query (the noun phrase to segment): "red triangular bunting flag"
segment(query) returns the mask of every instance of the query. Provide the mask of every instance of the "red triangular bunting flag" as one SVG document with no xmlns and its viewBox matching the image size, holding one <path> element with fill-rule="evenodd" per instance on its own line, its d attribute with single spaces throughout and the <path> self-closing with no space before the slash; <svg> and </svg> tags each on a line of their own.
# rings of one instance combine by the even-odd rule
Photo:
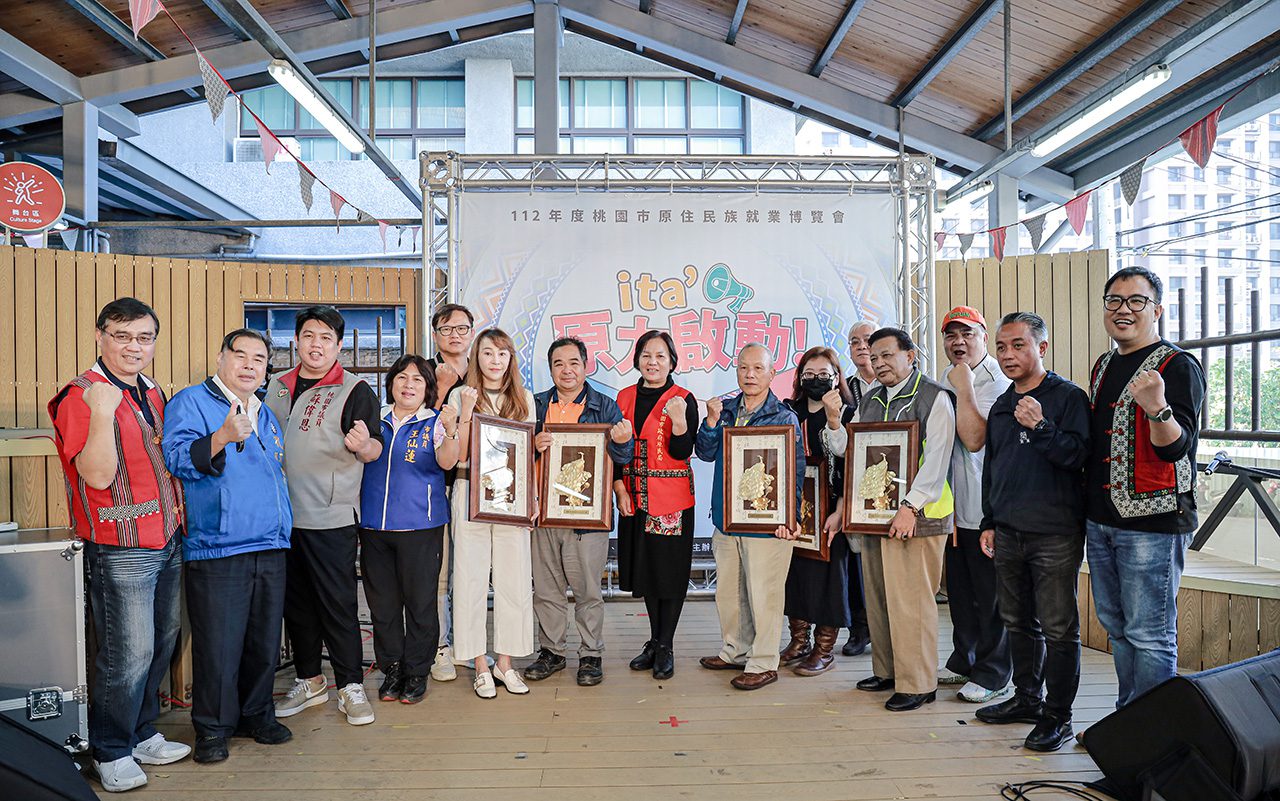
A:
<svg viewBox="0 0 1280 801">
<path fill-rule="evenodd" d="M 139 36 L 140 31 L 157 16 L 162 7 L 160 0 L 129 0 L 129 9 L 131 21 L 131 27 L 136 40 Z"/>
<path fill-rule="evenodd" d="M 1068 220 L 1077 235 L 1082 234 L 1089 206 L 1089 200 L 1092 189 L 1067 202 L 1065 209 Z"/>
<path fill-rule="evenodd" d="M 378 222 L 379 233 L 382 243 L 384 254 L 387 250 L 386 237 L 388 224 L 380 219 Z"/>
<path fill-rule="evenodd" d="M 338 193 L 330 190 L 330 198 L 331 206 L 334 212 L 338 230 L 340 231 L 340 219 L 341 211 L 346 202 Z"/>
<path fill-rule="evenodd" d="M 1216 108 L 1207 116 L 1184 131 L 1179 138 L 1186 152 L 1199 167 L 1204 168 L 1213 150 L 1217 136 L 1218 122 L 1225 104 Z"/>
<path fill-rule="evenodd" d="M 947 234 L 946 232 L 937 232 L 934 236 L 935 246 L 936 244 L 936 250 L 940 251 L 943 247 Z"/>
<path fill-rule="evenodd" d="M 1006 227 L 1001 227 L 990 231 L 993 254 L 997 261 L 1002 261 L 1004 257 L 1004 250 L 1007 232 Z"/>
<path fill-rule="evenodd" d="M 269 173 L 271 164 L 284 149 L 283 145 L 279 141 L 271 131 L 259 120 L 255 117 L 255 122 L 258 131 L 263 158 L 268 173 Z"/>
</svg>

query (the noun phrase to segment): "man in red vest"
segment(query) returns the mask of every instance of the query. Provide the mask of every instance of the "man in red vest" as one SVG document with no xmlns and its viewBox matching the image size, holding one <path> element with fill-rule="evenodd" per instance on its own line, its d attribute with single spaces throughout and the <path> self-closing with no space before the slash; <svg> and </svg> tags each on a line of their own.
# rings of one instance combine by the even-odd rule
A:
<svg viewBox="0 0 1280 801">
<path fill-rule="evenodd" d="M 143 374 L 154 358 L 160 320 L 150 307 L 134 298 L 120 298 L 104 306 L 97 319 L 95 337 L 101 355 L 94 365 L 63 388 L 47 405 L 67 483 L 69 505 L 77 537 L 86 541 L 86 572 L 98 651 L 89 720 L 94 767 L 106 792 L 120 792 L 147 784 L 147 777 L 138 764 L 164 765 L 189 755 L 190 746 L 166 741 L 152 724 L 159 712 L 159 684 L 166 674 L 178 635 L 182 551 L 179 533 L 183 520 L 181 484 L 166 470 L 161 449 L 165 398 L 158 386 Z"/>
</svg>

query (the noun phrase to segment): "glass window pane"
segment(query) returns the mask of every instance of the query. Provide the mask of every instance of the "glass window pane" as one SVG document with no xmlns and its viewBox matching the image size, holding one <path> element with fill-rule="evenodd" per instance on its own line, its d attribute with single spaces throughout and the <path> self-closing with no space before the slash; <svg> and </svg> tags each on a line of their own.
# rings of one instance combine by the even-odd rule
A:
<svg viewBox="0 0 1280 801">
<path fill-rule="evenodd" d="M 421 152 L 439 152 L 448 151 L 463 152 L 465 148 L 465 139 L 461 137 L 423 137 L 416 139 L 414 145 L 414 158 Z"/>
<path fill-rule="evenodd" d="M 627 150 L 627 142 L 626 137 L 597 137 L 588 136 L 584 137 L 572 137 L 572 154 L 625 154 Z"/>
<path fill-rule="evenodd" d="M 658 80 L 642 79 L 636 81 L 637 110 L 636 128 L 685 128 L 685 82 L 681 80 Z"/>
<path fill-rule="evenodd" d="M 465 128 L 465 113 L 464 82 L 456 80 L 434 79 L 424 79 L 418 81 L 418 128 Z"/>
<path fill-rule="evenodd" d="M 336 161 L 348 160 L 347 152 L 339 144 L 337 140 L 331 137 L 304 137 L 299 139 L 301 155 L 302 160 L 306 162 Z"/>
<path fill-rule="evenodd" d="M 688 152 L 688 143 L 686 137 L 671 137 L 639 136 L 634 139 L 634 154 L 684 154 Z"/>
<path fill-rule="evenodd" d="M 377 136 L 375 141 L 379 148 L 392 160 L 411 160 L 415 158 L 413 139 L 405 137 L 385 137 Z M 361 154 L 360 159 L 367 159 L 367 154 Z"/>
<path fill-rule="evenodd" d="M 409 129 L 412 124 L 412 79 L 378 79 L 377 90 L 375 122 L 378 129 Z M 368 123 L 368 81 L 363 79 L 360 83 L 359 109 L 356 121 L 365 127 Z"/>
<path fill-rule="evenodd" d="M 692 137 L 690 141 L 690 153 L 695 154 L 724 155 L 743 154 L 743 140 L 739 137 Z"/>
<path fill-rule="evenodd" d="M 515 127 L 523 129 L 533 128 L 533 80 L 521 78 L 516 80 L 516 118 Z M 564 97 L 562 92 L 562 102 L 564 102 Z"/>
<path fill-rule="evenodd" d="M 626 82 L 622 80 L 575 79 L 575 88 L 573 128 L 625 128 L 627 124 L 626 117 Z"/>
<path fill-rule="evenodd" d="M 741 129 L 743 116 L 743 99 L 741 95 L 713 84 L 702 81 L 694 81 L 691 86 L 692 107 L 691 114 L 691 127 L 704 129 L 713 128 Z"/>
<path fill-rule="evenodd" d="M 278 132 L 292 130 L 295 124 L 295 100 L 281 87 L 277 85 L 244 92 L 244 99 L 247 106 L 262 119 L 267 126 Z M 248 132 L 256 132 L 256 127 L 252 115 L 242 114 L 242 130 Z"/>
<path fill-rule="evenodd" d="M 559 80 L 559 105 L 560 107 L 558 124 L 560 129 L 567 129 L 570 125 L 570 92 L 569 79 L 563 78 Z"/>
<path fill-rule="evenodd" d="M 534 153 L 534 141 L 532 136 L 517 136 L 515 140 L 515 153 L 529 155 Z"/>
<path fill-rule="evenodd" d="M 352 96 L 353 90 L 351 81 L 344 79 L 322 79 L 320 83 L 338 104 L 350 114 L 352 109 Z M 323 130 L 323 128 L 305 108 L 299 107 L 299 130 Z"/>
</svg>

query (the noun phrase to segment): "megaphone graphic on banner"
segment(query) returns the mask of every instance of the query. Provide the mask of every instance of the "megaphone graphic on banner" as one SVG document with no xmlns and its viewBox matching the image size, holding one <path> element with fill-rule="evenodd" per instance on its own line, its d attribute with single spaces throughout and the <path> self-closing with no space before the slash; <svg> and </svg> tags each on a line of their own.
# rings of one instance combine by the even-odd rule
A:
<svg viewBox="0 0 1280 801">
<path fill-rule="evenodd" d="M 754 296 L 754 290 L 749 286 L 735 278 L 727 265 L 718 262 L 708 270 L 705 276 L 703 289 L 705 297 L 713 304 L 729 298 L 728 309 L 735 314 L 739 313 L 743 305 Z"/>
</svg>

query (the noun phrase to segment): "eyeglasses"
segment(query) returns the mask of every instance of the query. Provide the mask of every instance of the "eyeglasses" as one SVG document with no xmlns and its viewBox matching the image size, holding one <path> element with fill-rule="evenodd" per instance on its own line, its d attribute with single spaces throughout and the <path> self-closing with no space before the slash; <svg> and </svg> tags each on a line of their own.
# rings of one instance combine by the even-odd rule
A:
<svg viewBox="0 0 1280 801">
<path fill-rule="evenodd" d="M 140 345 L 145 346 L 152 344 L 157 340 L 158 335 L 153 333 L 143 333 L 135 335 L 128 332 L 119 331 L 117 332 L 108 332 L 104 331 L 104 333 L 120 345 L 127 345 L 135 341 Z"/>
<path fill-rule="evenodd" d="M 1108 311 L 1119 311 L 1123 305 L 1129 310 L 1135 312 L 1140 312 L 1144 310 L 1148 304 L 1155 303 L 1154 299 L 1143 295 L 1133 295 L 1128 297 L 1116 295 L 1103 295 L 1103 302 L 1104 308 Z"/>
<path fill-rule="evenodd" d="M 814 372 L 805 370 L 801 375 L 801 380 L 816 379 L 829 380 L 833 378 L 834 374 L 827 372 Z"/>
<path fill-rule="evenodd" d="M 455 334 L 464 336 L 472 330 L 472 325 L 465 325 L 443 326 L 434 329 L 437 333 L 443 336 L 451 336 Z"/>
</svg>

